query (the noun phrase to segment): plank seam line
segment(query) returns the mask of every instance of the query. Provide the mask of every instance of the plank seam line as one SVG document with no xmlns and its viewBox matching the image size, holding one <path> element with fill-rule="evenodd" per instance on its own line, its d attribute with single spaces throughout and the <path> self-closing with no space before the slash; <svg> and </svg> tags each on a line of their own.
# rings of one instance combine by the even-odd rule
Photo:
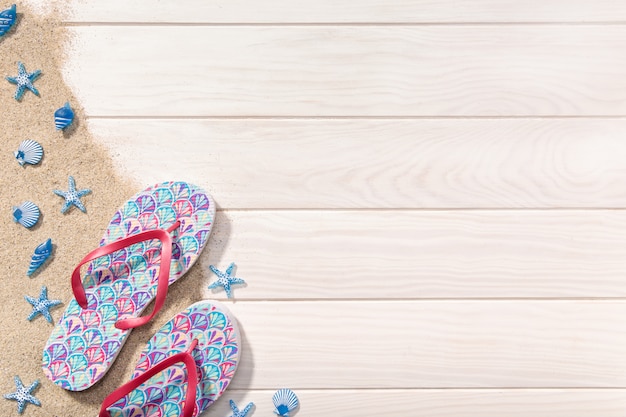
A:
<svg viewBox="0 0 626 417">
<path fill-rule="evenodd" d="M 291 387 L 291 389 L 304 392 L 304 391 L 311 392 L 317 391 L 322 392 L 336 391 L 337 392 L 370 391 L 410 391 L 412 392 L 421 391 L 501 391 L 505 390 L 512 391 L 553 391 L 557 390 L 562 391 L 579 391 L 583 390 L 596 391 L 613 391 L 626 390 L 626 387 L 595 387 L 591 386 L 589 387 L 365 387 L 343 388 L 327 388 L 323 387 L 317 388 L 305 388 Z M 248 389 L 236 388 L 229 388 L 228 392 L 238 392 L 245 393 L 253 391 L 259 392 L 262 391 L 275 392 L 275 389 L 267 388 Z"/>
<path fill-rule="evenodd" d="M 321 116 L 268 115 L 253 116 L 251 115 L 243 115 L 239 116 L 229 115 L 214 116 L 212 115 L 196 116 L 164 115 L 166 116 L 152 115 L 87 115 L 86 120 L 322 120 L 326 121 L 331 120 L 510 120 L 528 120 L 561 119 L 565 120 L 572 119 L 626 119 L 626 115 L 525 115 L 515 116 L 517 115 L 501 116 L 455 115 L 429 116 L 419 115 L 397 116 L 371 115 L 373 116 L 343 116 L 339 115 Z"/>
<path fill-rule="evenodd" d="M 504 388 L 492 387 L 455 387 L 451 388 L 445 387 L 426 387 L 422 388 L 410 387 L 406 388 L 388 387 L 338 388 L 329 388 L 322 387 L 318 388 L 299 388 L 298 391 L 305 392 L 330 392 L 328 391 L 341 392 L 370 391 L 399 391 L 409 391 L 413 392 L 420 391 L 453 391 L 457 390 L 462 391 L 500 391 L 504 390 L 517 391 L 529 390 L 527 391 L 578 391 L 582 390 L 597 391 L 611 391 L 626 390 L 626 387 L 541 387 L 537 388 L 533 387 L 508 387 Z M 247 393 L 252 391 L 257 392 L 275 392 L 275 389 L 267 388 L 247 389 L 229 388 L 229 392 Z"/>
<path fill-rule="evenodd" d="M 121 22 L 105 21 L 101 22 L 95 21 L 66 21 L 61 24 L 66 27 L 111 26 L 136 26 L 169 27 L 175 26 L 182 27 L 333 27 L 424 27 L 437 26 L 442 27 L 473 26 L 477 27 L 490 26 L 622 26 L 626 25 L 626 21 L 555 21 L 535 22 L 509 21 L 487 22 L 472 21 L 460 22 L 272 22 L 166 22 Z"/>
<path fill-rule="evenodd" d="M 303 207 L 287 208 L 244 208 L 236 207 L 226 208 L 218 207 L 215 211 L 224 213 L 233 212 L 323 212 L 329 213 L 336 212 L 357 212 L 361 213 L 370 212 L 404 212 L 408 213 L 429 212 L 467 212 L 471 213 L 482 212 L 513 212 L 517 211 L 522 212 L 549 212 L 553 211 L 574 212 L 599 212 L 603 211 L 610 212 L 621 212 L 626 210 L 626 207 L 463 207 L 455 208 L 437 207 L 423 208 L 419 207 L 387 208 L 366 207 L 362 208 L 307 208 Z"/>
<path fill-rule="evenodd" d="M 421 303 L 456 302 L 482 303 L 487 302 L 499 303 L 504 302 L 529 302 L 552 303 L 605 302 L 608 304 L 611 302 L 618 302 L 621 304 L 626 301 L 626 297 L 465 297 L 453 298 L 449 297 L 415 298 L 322 298 L 290 298 L 286 297 L 281 299 L 263 298 L 254 298 L 238 299 L 232 302 L 233 304 L 242 303 L 251 303 L 255 304 L 262 303 L 301 303 L 305 304 L 322 302 L 327 303 L 350 303 L 354 304 L 363 303 L 412 303 L 417 302 Z M 220 301 L 228 304 L 229 299 L 221 299 Z"/>
</svg>

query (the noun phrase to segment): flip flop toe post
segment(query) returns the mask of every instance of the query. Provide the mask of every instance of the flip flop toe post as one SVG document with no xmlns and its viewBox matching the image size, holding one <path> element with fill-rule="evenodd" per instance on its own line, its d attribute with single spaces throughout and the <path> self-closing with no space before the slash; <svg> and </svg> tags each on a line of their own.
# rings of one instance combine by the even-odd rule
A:
<svg viewBox="0 0 626 417">
<path fill-rule="evenodd" d="M 240 353 L 240 338 L 236 323 L 225 307 L 216 302 L 200 301 L 178 314 L 161 328 L 150 340 L 142 352 L 131 381 L 118 388 L 105 399 L 100 410 L 99 417 L 129 417 L 142 416 L 146 417 L 167 416 L 194 417 L 206 410 L 224 391 L 232 380 L 239 361 Z"/>
<path fill-rule="evenodd" d="M 72 287 L 74 296 L 45 346 L 43 356 L 43 370 L 47 377 L 56 384 L 68 390 L 79 391 L 89 388 L 101 379 L 115 359 L 132 328 L 145 324 L 156 314 L 163 304 L 168 286 L 182 276 L 195 262 L 208 241 L 215 213 L 215 204 L 209 195 L 200 188 L 185 182 L 164 182 L 149 188 L 135 195 L 116 212 L 108 226 L 99 247 L 84 257 L 72 274 Z M 140 315 L 154 298 L 155 302 L 150 313 Z M 81 265 L 87 266 L 85 277 L 81 276 Z"/>
</svg>

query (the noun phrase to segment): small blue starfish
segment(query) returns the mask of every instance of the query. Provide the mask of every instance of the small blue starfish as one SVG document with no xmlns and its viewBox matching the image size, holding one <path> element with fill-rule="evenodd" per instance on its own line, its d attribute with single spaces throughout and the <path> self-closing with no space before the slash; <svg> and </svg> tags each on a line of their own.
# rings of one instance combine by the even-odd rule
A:
<svg viewBox="0 0 626 417">
<path fill-rule="evenodd" d="M 235 267 L 235 263 L 231 263 L 224 273 L 222 272 L 212 265 L 209 266 L 210 270 L 218 276 L 218 280 L 208 286 L 209 289 L 213 289 L 220 286 L 224 288 L 228 298 L 232 298 L 231 285 L 236 284 L 245 284 L 244 280 L 233 276 L 233 271 Z"/>
<path fill-rule="evenodd" d="M 54 190 L 53 193 L 64 198 L 65 202 L 61 210 L 61 213 L 66 213 L 69 208 L 73 205 L 80 209 L 84 213 L 87 211 L 80 199 L 83 196 L 90 193 L 92 191 L 89 189 L 85 189 L 77 191 L 75 185 L 75 181 L 73 177 L 69 175 L 68 186 L 68 191 Z"/>
<path fill-rule="evenodd" d="M 41 402 L 30 393 L 37 388 L 39 384 L 39 380 L 35 380 L 27 389 L 23 384 L 19 376 L 15 376 L 14 379 L 17 389 L 15 392 L 9 394 L 5 394 L 4 397 L 6 399 L 17 401 L 18 405 L 18 413 L 22 414 L 28 402 L 35 405 L 41 406 Z"/>
<path fill-rule="evenodd" d="M 49 300 L 47 294 L 47 290 L 46 286 L 42 286 L 40 294 L 38 299 L 30 296 L 25 296 L 25 299 L 33 306 L 33 310 L 28 317 L 28 320 L 31 321 L 40 314 L 44 316 L 49 323 L 52 323 L 52 318 L 50 314 L 49 309 L 62 303 L 58 300 Z"/>
<path fill-rule="evenodd" d="M 14 97 L 18 102 L 22 98 L 27 88 L 29 90 L 39 97 L 39 91 L 34 87 L 33 82 L 38 78 L 42 71 L 38 70 L 32 73 L 28 73 L 22 63 L 18 61 L 18 75 L 14 77 L 5 77 L 11 83 L 17 85 L 17 88 Z"/>
<path fill-rule="evenodd" d="M 240 411 L 233 400 L 230 400 L 230 404 L 232 411 L 233 409 L 233 415 L 230 417 L 246 417 L 254 405 L 255 404 L 251 402 L 241 411 Z"/>
</svg>

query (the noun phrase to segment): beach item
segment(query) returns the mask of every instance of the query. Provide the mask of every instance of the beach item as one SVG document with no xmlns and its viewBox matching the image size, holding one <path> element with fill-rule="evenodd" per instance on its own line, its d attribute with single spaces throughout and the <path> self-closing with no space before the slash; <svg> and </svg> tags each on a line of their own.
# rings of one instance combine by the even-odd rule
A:
<svg viewBox="0 0 626 417">
<path fill-rule="evenodd" d="M 53 246 L 50 238 L 44 242 L 37 246 L 31 259 L 30 265 L 27 272 L 27 276 L 31 276 L 35 271 L 43 265 L 50 256 L 52 252 Z"/>
<path fill-rule="evenodd" d="M 35 298 L 30 296 L 23 297 L 33 306 L 33 310 L 28 317 L 28 320 L 31 321 L 40 314 L 50 323 L 52 323 L 52 318 L 49 311 L 52 307 L 62 304 L 60 300 L 49 300 L 47 294 L 47 286 L 42 286 L 39 297 Z"/>
<path fill-rule="evenodd" d="M 4 397 L 6 399 L 12 400 L 17 402 L 17 410 L 19 414 L 22 414 L 27 404 L 28 403 L 39 406 L 41 406 L 40 402 L 37 398 L 32 395 L 32 393 L 39 385 L 39 381 L 35 380 L 29 387 L 25 387 L 22 382 L 19 376 L 15 376 L 14 381 L 17 388 L 15 392 L 9 394 L 5 394 Z"/>
<path fill-rule="evenodd" d="M 183 182 L 164 182 L 148 188 L 135 195 L 118 210 L 107 227 L 99 247 L 84 257 L 72 274 L 72 287 L 75 298 L 70 301 L 61 319 L 49 338 L 43 352 L 43 366 L 45 375 L 59 386 L 72 391 L 85 390 L 102 378 L 116 357 L 131 330 L 150 321 L 163 305 L 169 284 L 175 282 L 194 264 L 207 242 L 212 227 L 216 206 L 209 195 L 199 187 Z M 141 313 L 154 298 L 155 302 L 150 313 L 140 317 Z M 82 284 L 80 269 L 83 264 L 88 266 Z"/>
<path fill-rule="evenodd" d="M 248 403 L 244 409 L 240 411 L 235 402 L 231 399 L 229 403 L 233 413 L 231 417 L 246 417 L 251 410 L 254 405 L 252 402 Z"/>
<path fill-rule="evenodd" d="M 40 162 L 43 156 L 43 147 L 37 142 L 33 140 L 25 140 L 20 143 L 17 151 L 14 152 L 14 155 L 20 165 L 23 166 L 26 164 L 36 165 Z"/>
<path fill-rule="evenodd" d="M 282 417 L 290 417 L 289 413 L 296 409 L 299 405 L 299 401 L 297 397 L 293 391 L 289 389 L 280 389 L 274 394 L 272 398 L 275 408 L 274 413 Z"/>
<path fill-rule="evenodd" d="M 55 126 L 57 130 L 61 130 L 66 128 L 71 125 L 73 121 L 75 116 L 73 111 L 70 106 L 69 102 L 66 102 L 64 106 L 56 110 L 54 114 Z"/>
<path fill-rule="evenodd" d="M 231 263 L 224 273 L 222 272 L 212 265 L 209 266 L 210 269 L 219 279 L 208 286 L 209 289 L 213 289 L 219 287 L 223 287 L 226 293 L 228 298 L 232 298 L 231 285 L 238 284 L 245 284 L 244 280 L 233 276 L 235 267 L 235 263 Z"/>
<path fill-rule="evenodd" d="M 69 175 L 68 184 L 68 191 L 53 190 L 54 194 L 64 198 L 65 200 L 63 207 L 61 209 L 61 213 L 65 214 L 72 205 L 73 205 L 84 213 L 87 211 L 80 199 L 82 197 L 87 194 L 91 193 L 91 189 L 84 189 L 77 191 L 75 185 L 75 181 L 73 177 Z"/>
<path fill-rule="evenodd" d="M 17 15 L 16 10 L 16 5 L 14 4 L 8 9 L 4 10 L 0 12 L 0 37 L 7 33 L 15 23 Z"/>
<path fill-rule="evenodd" d="M 148 342 L 141 354 L 131 380 L 110 394 L 103 403 L 98 417 L 161 416 L 194 417 L 199 415 L 221 396 L 230 383 L 235 373 L 240 357 L 240 335 L 235 321 L 226 308 L 218 302 L 205 300 L 195 303 L 166 323 Z"/>
<path fill-rule="evenodd" d="M 31 73 L 27 72 L 24 66 L 21 62 L 18 62 L 18 75 L 14 77 L 5 77 L 11 83 L 17 85 L 16 91 L 14 95 L 14 98 L 19 101 L 23 96 L 27 88 L 36 95 L 39 96 L 38 90 L 34 87 L 33 82 L 38 78 L 42 71 L 38 70 Z"/>
<path fill-rule="evenodd" d="M 26 201 L 18 206 L 13 206 L 12 211 L 14 221 L 19 223 L 27 228 L 32 228 L 38 221 L 40 217 L 40 211 L 38 207 L 33 203 L 29 201 Z"/>
</svg>

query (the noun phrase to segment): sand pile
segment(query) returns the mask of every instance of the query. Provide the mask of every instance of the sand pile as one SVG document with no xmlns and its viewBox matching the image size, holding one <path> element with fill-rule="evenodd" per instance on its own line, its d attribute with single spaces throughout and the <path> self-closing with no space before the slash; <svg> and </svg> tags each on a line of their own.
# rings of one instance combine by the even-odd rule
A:
<svg viewBox="0 0 626 417">
<path fill-rule="evenodd" d="M 70 273 L 81 258 L 97 245 L 112 215 L 120 205 L 141 188 L 116 175 L 111 159 L 106 150 L 90 136 L 81 106 L 64 82 L 61 71 L 66 51 L 71 40 L 58 12 L 43 16 L 18 3 L 18 21 L 11 31 L 0 39 L 0 104 L 2 123 L 0 131 L 0 234 L 2 241 L 0 245 L 0 394 L 15 392 L 13 377 L 18 374 L 26 386 L 38 378 L 42 384 L 35 392 L 43 407 L 28 405 L 24 416 L 84 416 L 97 415 L 102 399 L 115 388 L 128 380 L 141 348 L 153 333 L 174 314 L 199 299 L 198 292 L 201 276 L 196 266 L 185 279 L 186 286 L 172 285 L 166 306 L 154 323 L 132 334 L 115 364 L 103 381 L 83 393 L 67 392 L 47 380 L 41 369 L 42 350 L 53 326 L 40 316 L 29 322 L 27 318 L 33 307 L 23 299 L 26 294 L 37 298 L 43 285 L 47 286 L 49 298 L 62 300 L 64 305 L 51 310 L 54 323 L 58 320 L 71 296 L 69 281 Z M 42 75 L 33 83 L 42 96 L 26 92 L 21 102 L 14 100 L 15 87 L 3 78 L 17 75 L 17 61 L 24 63 L 28 72 L 42 70 Z M 61 214 L 63 199 L 53 194 L 53 189 L 67 190 L 69 175 L 74 176 L 78 189 L 89 188 L 93 193 L 81 198 L 87 209 L 86 215 L 74 207 L 65 214 Z M 38 166 L 18 165 L 13 153 L 24 139 L 37 140 L 44 148 L 44 159 Z M 40 206 L 42 216 L 38 224 L 29 230 L 13 221 L 11 208 L 27 200 Z M 51 260 L 31 278 L 26 274 L 34 248 L 51 237 L 55 247 Z M 70 102 L 77 115 L 74 124 L 67 132 L 55 131 L 53 113 L 66 102 Z M 0 399 L 0 416 L 17 415 L 16 402 Z M 0 9 L 7 9 L 11 4 L 0 4 Z"/>
</svg>

